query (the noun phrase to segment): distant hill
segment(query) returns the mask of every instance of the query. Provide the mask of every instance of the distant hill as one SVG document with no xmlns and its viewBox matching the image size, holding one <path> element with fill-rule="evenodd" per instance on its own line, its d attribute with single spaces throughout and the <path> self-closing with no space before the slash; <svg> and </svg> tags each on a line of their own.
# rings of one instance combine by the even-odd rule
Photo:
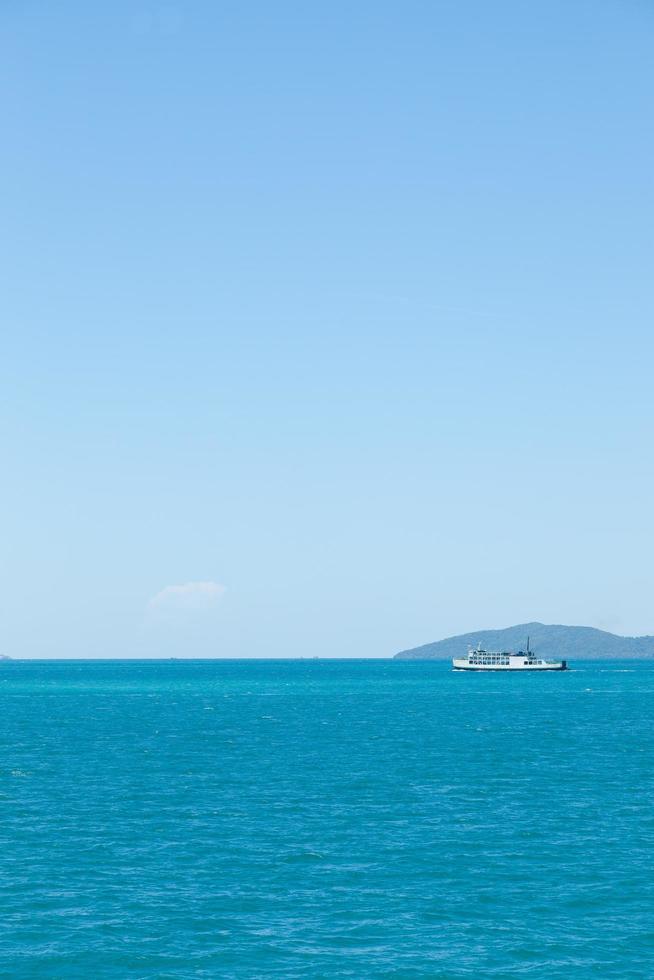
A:
<svg viewBox="0 0 654 980">
<path fill-rule="evenodd" d="M 395 659 L 447 659 L 465 654 L 470 646 L 476 647 L 479 642 L 488 650 L 499 650 L 524 649 L 529 635 L 531 648 L 541 656 L 571 659 L 654 658 L 654 636 L 624 637 L 590 627 L 578 626 L 550 625 L 533 622 L 498 630 L 483 630 L 451 637 L 395 654 Z"/>
</svg>

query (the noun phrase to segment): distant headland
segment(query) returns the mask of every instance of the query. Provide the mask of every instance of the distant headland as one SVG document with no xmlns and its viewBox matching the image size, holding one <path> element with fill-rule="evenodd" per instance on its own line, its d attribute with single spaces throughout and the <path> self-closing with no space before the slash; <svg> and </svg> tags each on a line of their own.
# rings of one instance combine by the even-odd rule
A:
<svg viewBox="0 0 654 980">
<path fill-rule="evenodd" d="M 654 636 L 624 637 L 594 628 L 581 626 L 547 625 L 535 621 L 498 630 L 482 630 L 451 637 L 397 653 L 394 659 L 408 660 L 443 659 L 459 656 L 470 647 L 481 643 L 489 650 L 522 648 L 529 635 L 531 648 L 542 656 L 566 659 L 605 659 L 654 658 Z"/>
</svg>

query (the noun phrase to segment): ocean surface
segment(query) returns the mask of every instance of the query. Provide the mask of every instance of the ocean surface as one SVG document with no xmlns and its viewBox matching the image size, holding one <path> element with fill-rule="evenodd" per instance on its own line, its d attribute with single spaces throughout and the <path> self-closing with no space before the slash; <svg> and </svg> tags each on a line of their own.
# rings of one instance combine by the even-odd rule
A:
<svg viewBox="0 0 654 980">
<path fill-rule="evenodd" d="M 508 675 L 453 673 L 444 662 L 310 661 L 10 662 L 0 664 L 0 976 L 11 978 L 408 978 L 654 978 L 654 668 L 647 662 L 577 663 L 568 673 Z"/>
</svg>

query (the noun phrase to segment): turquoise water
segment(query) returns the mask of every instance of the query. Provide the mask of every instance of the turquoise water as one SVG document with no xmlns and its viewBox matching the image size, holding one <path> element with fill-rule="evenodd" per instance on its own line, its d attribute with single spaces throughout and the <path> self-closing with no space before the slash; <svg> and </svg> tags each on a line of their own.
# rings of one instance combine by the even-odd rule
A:
<svg viewBox="0 0 654 980">
<path fill-rule="evenodd" d="M 118 978 L 518 978 L 651 978 L 654 974 L 654 671 L 648 663 L 580 664 L 568 673 L 507 675 L 452 673 L 444 663 L 311 661 L 296 662 L 13 662 L 0 665 L 0 973 L 3 977 Z"/>
</svg>

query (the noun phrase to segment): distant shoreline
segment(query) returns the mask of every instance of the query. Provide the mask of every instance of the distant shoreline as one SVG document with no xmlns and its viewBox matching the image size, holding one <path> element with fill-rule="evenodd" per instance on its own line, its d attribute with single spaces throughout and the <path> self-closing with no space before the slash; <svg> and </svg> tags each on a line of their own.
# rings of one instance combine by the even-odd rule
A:
<svg viewBox="0 0 654 980">
<path fill-rule="evenodd" d="M 447 659 L 460 655 L 468 649 L 479 645 L 488 650 L 524 650 L 529 639 L 532 649 L 543 657 L 571 660 L 635 659 L 654 659 L 654 636 L 621 636 L 591 627 L 556 624 L 545 624 L 535 621 L 499 629 L 480 630 L 455 636 L 401 651 L 395 655 L 395 659 Z"/>
<path fill-rule="evenodd" d="M 409 663 L 427 663 L 451 665 L 451 658 L 447 656 L 410 656 L 391 655 L 382 657 L 331 657 L 327 656 L 303 657 L 186 657 L 171 658 L 149 657 L 144 658 L 132 657 L 20 657 L 6 658 L 4 662 L 8 664 L 116 664 L 172 664 L 249 663 L 253 664 L 278 663 L 319 664 L 332 663 L 375 663 L 386 664 Z M 576 655 L 570 659 L 572 663 L 630 662 L 654 664 L 654 656 L 645 655 L 625 656 L 590 655 Z"/>
</svg>

